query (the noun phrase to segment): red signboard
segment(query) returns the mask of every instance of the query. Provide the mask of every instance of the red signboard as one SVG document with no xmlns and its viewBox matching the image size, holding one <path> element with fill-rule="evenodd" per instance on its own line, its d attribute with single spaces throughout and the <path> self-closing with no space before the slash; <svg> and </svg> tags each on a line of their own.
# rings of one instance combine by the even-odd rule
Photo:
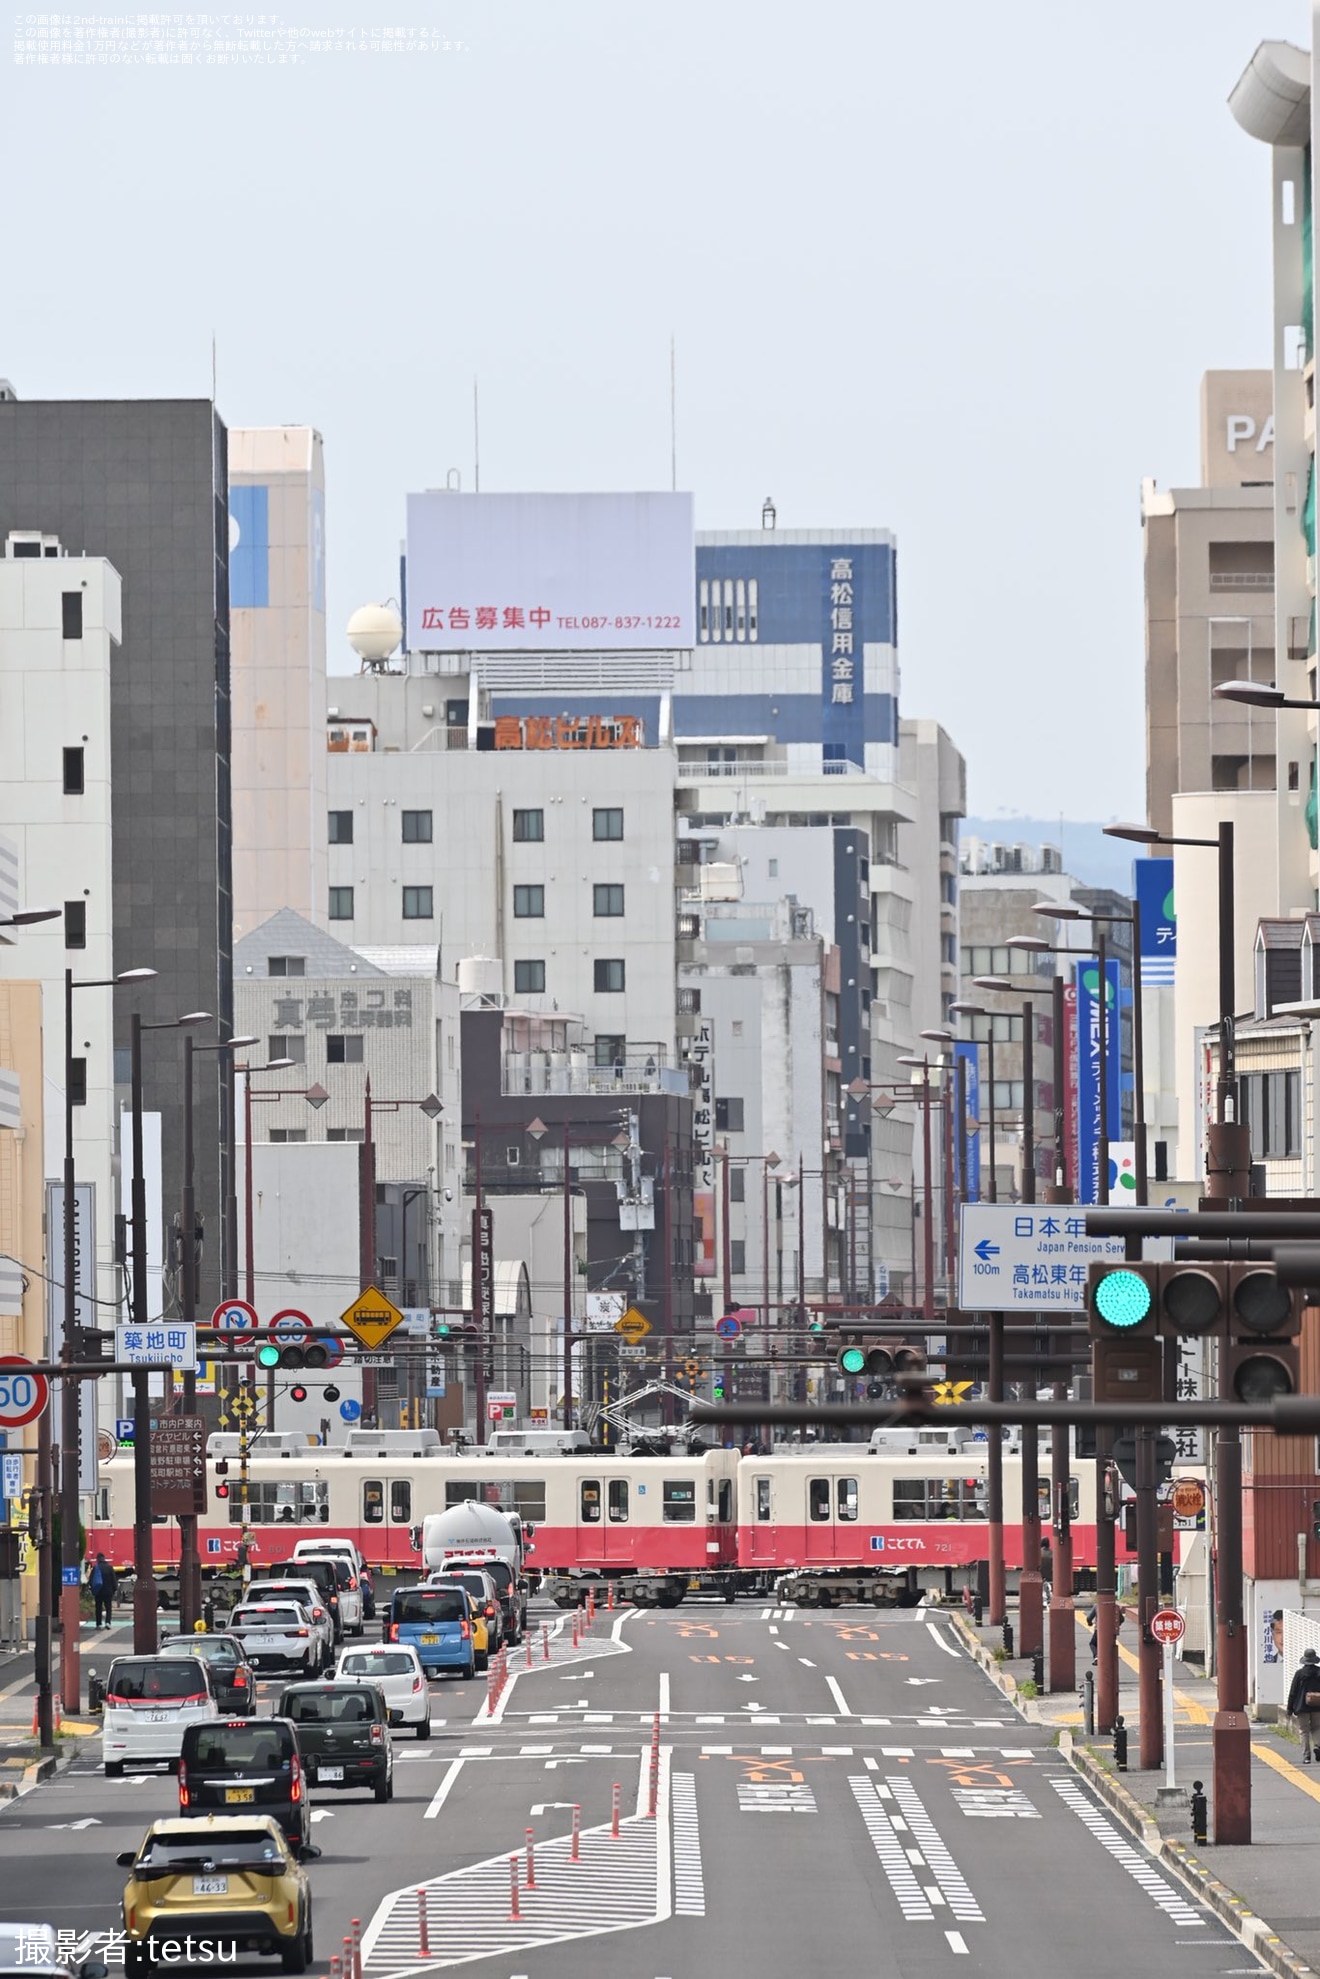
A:
<svg viewBox="0 0 1320 1979">
<path fill-rule="evenodd" d="M 1151 1633 L 1155 1640 L 1163 1645 L 1172 1646 L 1182 1639 L 1186 1626 L 1184 1618 L 1180 1612 L 1174 1609 L 1165 1608 L 1159 1610 L 1151 1617 L 1150 1626 Z"/>
</svg>

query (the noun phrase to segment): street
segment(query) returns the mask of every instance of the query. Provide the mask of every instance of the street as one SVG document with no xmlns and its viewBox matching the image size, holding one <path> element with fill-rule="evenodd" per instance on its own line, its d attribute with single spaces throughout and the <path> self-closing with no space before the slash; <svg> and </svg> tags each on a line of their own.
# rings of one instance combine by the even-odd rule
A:
<svg viewBox="0 0 1320 1979">
<path fill-rule="evenodd" d="M 1111 1821 L 1038 1726 L 1026 1726 L 962 1651 L 938 1609 L 815 1611 L 691 1602 L 676 1610 L 597 1613 L 593 1632 L 574 1648 L 571 1616 L 536 1609 L 530 1647 L 509 1651 L 510 1682 L 492 1708 L 483 1683 L 437 1685 L 433 1740 L 397 1737 L 395 1801 L 314 1795 L 316 1969 L 322 1973 L 358 1918 L 367 1979 L 466 1963 L 477 1979 L 576 1979 L 586 1958 L 630 1979 L 678 1979 L 735 1956 L 768 1973 L 807 1971 L 818 1963 L 903 1979 L 950 1970 L 1023 1979 L 1097 1967 L 1172 1972 L 1198 1978 L 1259 1970 L 1250 1953 Z M 0 1811 L 0 1914 L 94 1935 L 117 1930 L 123 1877 L 114 1856 L 137 1843 L 150 1819 L 176 1811 L 173 1780 L 162 1770 L 104 1778 L 97 1739 L 84 1739 L 71 1767 Z M 659 1713 L 659 1817 L 648 1818 L 650 1751 Z M 573 1807 L 581 1808 L 580 1860 L 570 1860 Z M 512 1917 L 509 1856 L 518 1854 L 518 1918 Z M 527 1888 L 526 1830 L 535 1839 L 534 1888 Z M 620 1834 L 611 1835 L 611 1790 L 620 1786 Z M 428 1950 L 420 1949 L 422 1885 Z"/>
</svg>

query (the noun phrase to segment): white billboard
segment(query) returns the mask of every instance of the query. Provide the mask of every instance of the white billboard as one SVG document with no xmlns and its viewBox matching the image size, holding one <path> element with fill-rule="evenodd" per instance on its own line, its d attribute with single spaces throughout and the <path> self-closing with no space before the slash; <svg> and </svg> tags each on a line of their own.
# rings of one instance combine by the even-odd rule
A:
<svg viewBox="0 0 1320 1979">
<path fill-rule="evenodd" d="M 407 497 L 407 644 L 412 651 L 497 652 L 599 650 L 622 651 L 670 650 L 694 645 L 694 533 L 692 496 L 681 493 L 503 495 L 433 490 Z"/>
</svg>

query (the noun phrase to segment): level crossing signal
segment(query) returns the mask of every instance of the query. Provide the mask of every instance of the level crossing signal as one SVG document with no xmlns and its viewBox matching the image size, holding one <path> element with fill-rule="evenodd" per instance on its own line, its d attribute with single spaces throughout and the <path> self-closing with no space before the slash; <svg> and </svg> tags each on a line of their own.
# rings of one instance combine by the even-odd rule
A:
<svg viewBox="0 0 1320 1979">
<path fill-rule="evenodd" d="M 1158 1263 L 1134 1260 L 1112 1265 L 1093 1264 L 1088 1272 L 1087 1309 L 1092 1344 L 1095 1400 L 1159 1400 L 1162 1395 L 1162 1340 L 1213 1336 L 1220 1341 L 1221 1393 L 1248 1404 L 1263 1404 L 1299 1391 L 1303 1291 L 1282 1284 L 1272 1267 L 1240 1262 Z"/>
</svg>

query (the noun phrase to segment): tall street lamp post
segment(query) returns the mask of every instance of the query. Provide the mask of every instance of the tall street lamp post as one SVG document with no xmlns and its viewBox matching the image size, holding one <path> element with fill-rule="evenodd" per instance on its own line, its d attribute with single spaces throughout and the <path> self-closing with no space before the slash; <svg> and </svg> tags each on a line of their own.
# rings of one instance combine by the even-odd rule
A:
<svg viewBox="0 0 1320 1979">
<path fill-rule="evenodd" d="M 921 1073 L 923 1176 L 925 1193 L 923 1227 L 923 1317 L 928 1323 L 934 1319 L 934 1226 L 932 1211 L 933 1192 L 932 1173 L 932 1143 L 930 1065 L 929 1056 L 899 1055 L 897 1062 Z"/>
</svg>

